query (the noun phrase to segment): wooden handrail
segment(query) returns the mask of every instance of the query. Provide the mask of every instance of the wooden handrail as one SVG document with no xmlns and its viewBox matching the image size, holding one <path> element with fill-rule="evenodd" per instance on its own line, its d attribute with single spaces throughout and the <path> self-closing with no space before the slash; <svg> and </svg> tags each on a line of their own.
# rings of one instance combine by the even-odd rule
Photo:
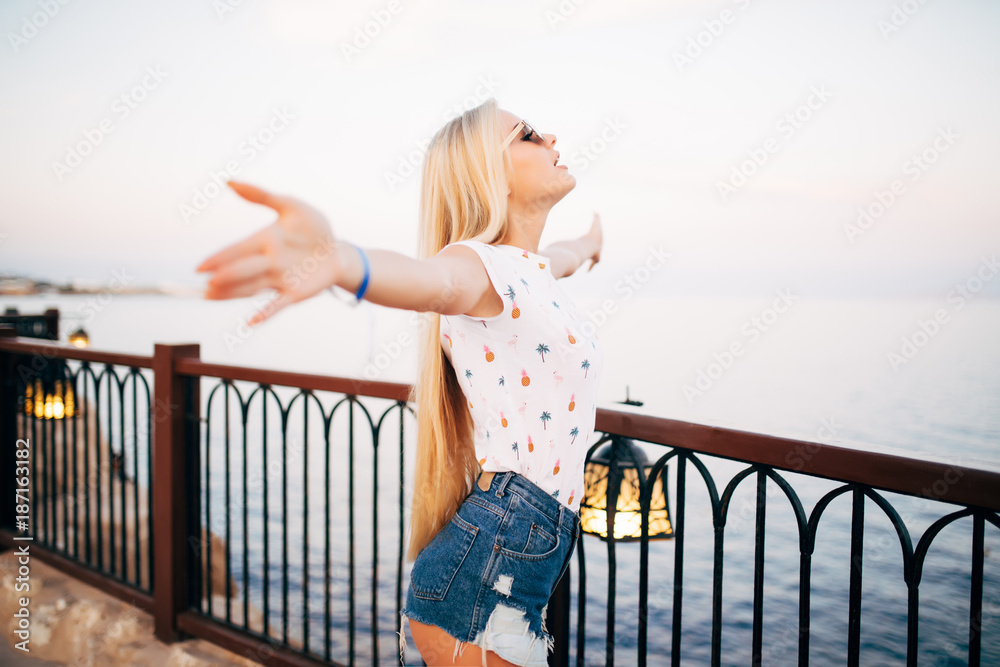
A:
<svg viewBox="0 0 1000 667">
<path fill-rule="evenodd" d="M 143 368 L 152 368 L 152 356 L 104 351 L 80 348 L 60 342 L 33 338 L 13 336 L 0 337 L 0 350 L 18 354 L 39 355 L 46 358 L 56 358 L 69 359 L 99 363 L 106 363 Z"/>
</svg>

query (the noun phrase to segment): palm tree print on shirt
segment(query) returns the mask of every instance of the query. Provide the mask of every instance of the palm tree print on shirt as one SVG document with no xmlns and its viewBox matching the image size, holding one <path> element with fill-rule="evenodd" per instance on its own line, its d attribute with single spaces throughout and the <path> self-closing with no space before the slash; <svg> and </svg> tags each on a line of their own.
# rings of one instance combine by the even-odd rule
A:
<svg viewBox="0 0 1000 667">
<path fill-rule="evenodd" d="M 465 373 L 465 377 L 469 380 L 471 385 L 471 378 L 473 374 L 471 370 L 472 369 L 466 369 Z"/>
<path fill-rule="evenodd" d="M 585 379 L 587 376 L 587 372 L 590 366 L 590 364 L 589 360 L 585 359 L 584 359 L 581 365 L 581 368 L 584 369 L 585 373 Z"/>
<path fill-rule="evenodd" d="M 546 430 L 546 426 L 547 422 L 552 418 L 549 412 L 546 411 L 541 414 L 540 418 L 543 424 L 543 430 Z"/>
<path fill-rule="evenodd" d="M 544 354 L 550 351 L 548 346 L 542 343 L 537 346 L 535 351 L 541 355 L 543 364 L 545 360 L 544 358 Z"/>
<path fill-rule="evenodd" d="M 579 431 L 577 427 L 575 427 L 570 430 L 570 434 L 573 439 L 571 442 L 571 444 L 575 443 L 575 438 L 579 435 Z"/>
<path fill-rule="evenodd" d="M 512 448 L 515 453 L 518 460 L 519 460 L 519 451 L 518 444 L 515 440 L 512 445 Z"/>
<path fill-rule="evenodd" d="M 508 283 L 508 291 L 504 294 L 511 300 L 513 308 L 511 312 L 511 317 L 516 320 L 520 315 L 520 310 L 517 305 L 515 300 L 516 294 L 513 287 Z"/>
</svg>

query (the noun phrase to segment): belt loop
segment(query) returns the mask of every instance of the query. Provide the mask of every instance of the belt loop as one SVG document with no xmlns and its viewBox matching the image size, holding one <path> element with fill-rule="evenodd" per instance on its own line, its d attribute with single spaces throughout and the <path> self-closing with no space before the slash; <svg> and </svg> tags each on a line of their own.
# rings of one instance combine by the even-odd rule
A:
<svg viewBox="0 0 1000 667">
<path fill-rule="evenodd" d="M 498 498 L 502 498 L 504 490 L 508 482 L 514 474 L 513 471 L 507 471 L 503 473 L 503 474 L 498 485 L 496 494 Z"/>
<path fill-rule="evenodd" d="M 481 471 L 477 479 L 477 484 L 480 490 L 484 492 L 488 492 L 493 478 L 496 472 L 491 471 L 489 472 Z"/>
</svg>

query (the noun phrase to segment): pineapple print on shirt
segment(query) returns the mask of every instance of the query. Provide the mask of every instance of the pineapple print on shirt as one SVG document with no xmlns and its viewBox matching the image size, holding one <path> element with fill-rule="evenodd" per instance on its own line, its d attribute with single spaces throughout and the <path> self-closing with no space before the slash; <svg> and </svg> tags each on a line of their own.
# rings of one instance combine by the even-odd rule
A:
<svg viewBox="0 0 1000 667">
<path fill-rule="evenodd" d="M 548 258 L 514 246 L 491 245 L 476 241 L 460 241 L 480 255 L 492 285 L 504 302 L 504 310 L 494 317 L 474 318 L 463 315 L 441 316 L 441 346 L 454 369 L 467 400 L 475 426 L 474 443 L 477 457 L 483 470 L 500 472 L 510 470 L 520 473 L 574 511 L 578 511 L 583 483 L 583 462 L 593 434 L 598 384 L 602 374 L 603 354 L 595 331 L 552 276 Z"/>
</svg>

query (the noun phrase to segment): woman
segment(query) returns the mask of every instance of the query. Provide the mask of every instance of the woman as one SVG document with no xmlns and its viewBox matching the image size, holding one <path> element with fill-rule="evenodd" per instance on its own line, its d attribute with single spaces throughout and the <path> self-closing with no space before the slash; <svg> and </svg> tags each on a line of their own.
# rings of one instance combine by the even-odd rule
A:
<svg viewBox="0 0 1000 667">
<path fill-rule="evenodd" d="M 289 305 L 336 285 L 380 305 L 429 313 L 419 376 L 411 398 L 417 405 L 417 449 L 408 559 L 414 561 L 399 634 L 401 658 L 406 646 L 403 619 L 408 618 L 415 643 L 428 665 L 545 665 L 552 641 L 545 628 L 547 601 L 566 568 L 580 534 L 578 510 L 583 490 L 583 462 L 593 426 L 603 355 L 593 330 L 555 281 L 600 258 L 602 231 L 596 214 L 589 233 L 575 240 L 558 242 L 539 252 L 538 245 L 549 210 L 575 186 L 576 180 L 558 161 L 555 135 L 543 135 L 491 99 L 445 124 L 428 145 L 421 192 L 420 260 L 382 249 L 367 251 L 336 239 L 323 216 L 303 203 L 242 184 L 230 184 L 243 198 L 274 208 L 280 215 L 276 223 L 206 259 L 197 269 L 213 273 L 204 297 L 211 299 L 247 297 L 267 287 L 278 291 L 270 307 L 250 320 L 253 325 Z"/>
</svg>

